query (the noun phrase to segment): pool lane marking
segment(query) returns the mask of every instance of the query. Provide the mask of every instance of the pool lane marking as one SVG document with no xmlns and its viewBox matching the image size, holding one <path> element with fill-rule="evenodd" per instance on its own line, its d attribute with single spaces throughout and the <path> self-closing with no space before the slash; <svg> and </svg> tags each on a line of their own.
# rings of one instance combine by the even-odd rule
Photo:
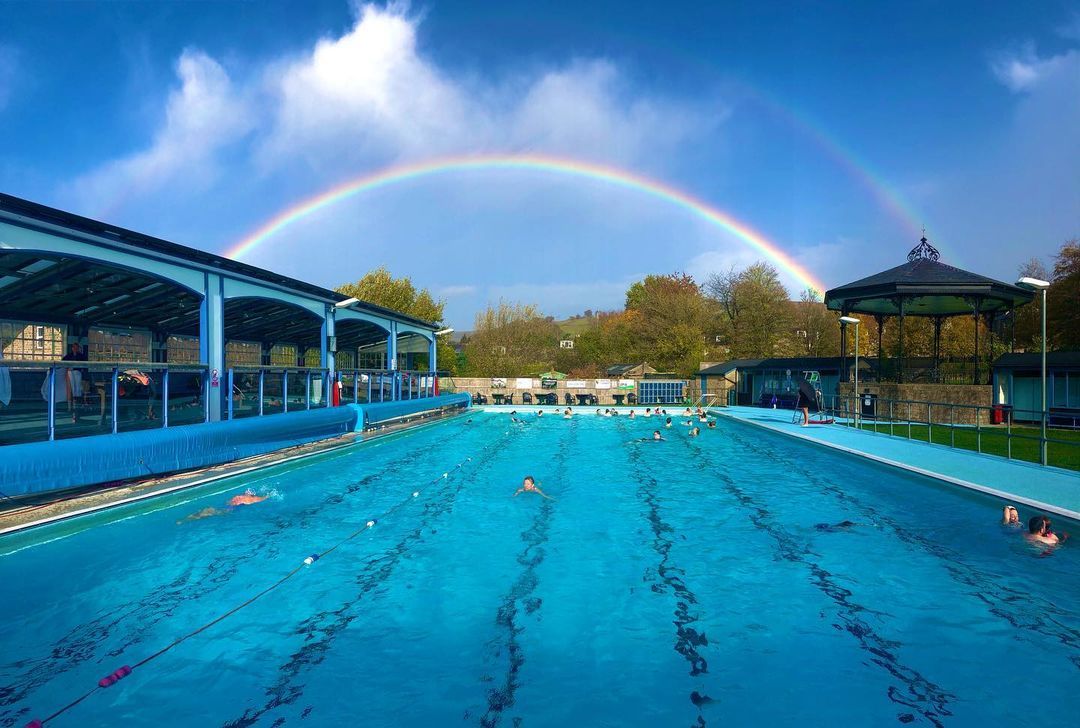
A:
<svg viewBox="0 0 1080 728">
<path fill-rule="evenodd" d="M 653 536 L 652 549 L 660 558 L 656 572 L 676 598 L 673 623 L 676 628 L 676 641 L 673 649 L 690 664 L 690 677 L 697 677 L 708 673 L 708 661 L 696 648 L 709 646 L 707 634 L 689 626 L 701 621 L 701 616 L 691 616 L 690 605 L 699 605 L 696 595 L 677 573 L 685 574 L 685 570 L 669 563 L 671 550 L 676 542 L 663 535 L 668 532 L 674 533 L 673 527 L 666 523 L 660 514 L 660 505 L 655 493 L 658 483 L 650 474 L 641 475 L 641 468 L 631 467 L 632 477 L 639 483 L 635 494 L 647 507 L 646 517 Z M 711 697 L 705 702 L 696 690 L 691 692 L 689 699 L 698 712 L 696 727 L 703 728 L 707 725 L 702 708 L 705 703 L 713 701 Z M 622 444 L 631 448 L 627 459 L 635 466 L 641 461 L 641 445 L 650 443 L 633 440 Z M 664 593 L 659 585 L 653 584 L 650 589 L 657 594 Z M 620 420 L 618 427 L 620 433 L 627 433 L 626 427 Z"/>
<path fill-rule="evenodd" d="M 129 666 L 125 665 L 99 680 L 96 686 L 43 719 L 34 719 L 26 724 L 26 728 L 40 728 L 77 705 L 97 691 L 111 686 L 153 660 L 165 654 L 170 650 L 231 616 L 287 582 L 298 573 L 366 531 L 377 525 L 378 521 L 390 516 L 418 497 L 420 492 L 416 490 L 386 510 L 377 518 L 370 519 L 362 526 L 321 552 L 308 556 L 298 565 L 275 582 L 261 591 L 196 629 L 180 637 L 156 652 Z M 461 469 L 473 457 L 468 457 L 424 486 L 431 487 L 440 482 L 449 479 L 449 475 Z"/>
<path fill-rule="evenodd" d="M 998 583 L 981 570 L 960 561 L 956 553 L 903 527 L 892 518 L 832 484 L 819 482 L 817 475 L 800 464 L 797 459 L 767 451 L 752 441 L 744 438 L 739 434 L 732 434 L 733 438 L 742 446 L 759 454 L 781 459 L 793 470 L 815 485 L 819 491 L 829 494 L 842 503 L 852 505 L 877 523 L 887 526 L 897 538 L 910 546 L 917 546 L 930 556 L 938 560 L 954 581 L 964 587 L 975 588 L 975 593 L 963 592 L 982 601 L 993 615 L 1004 620 L 1014 627 L 1027 630 L 1056 640 L 1076 651 L 1080 643 L 1080 633 L 1052 619 L 1044 620 L 1042 615 L 1071 616 L 1063 612 L 1052 602 Z M 1039 608 L 1032 614 L 1015 614 L 1007 608 L 1014 604 L 1029 606 L 1034 602 L 1039 602 Z M 1080 669 L 1080 652 L 1068 658 Z M 1063 631 L 1057 631 L 1047 625 L 1047 620 L 1061 627 Z"/>
<path fill-rule="evenodd" d="M 505 644 L 508 656 L 508 665 L 503 685 L 499 688 L 491 688 L 487 694 L 487 710 L 480 720 L 482 728 L 495 728 L 504 711 L 514 705 L 516 689 L 521 686 L 516 680 L 525 660 L 522 648 L 517 638 L 525 627 L 517 625 L 518 602 L 523 602 L 525 614 L 529 615 L 539 610 L 541 601 L 529 599 L 539 585 L 536 570 L 544 560 L 545 554 L 544 546 L 548 541 L 551 517 L 554 507 L 550 499 L 542 499 L 530 528 L 519 535 L 526 545 L 516 556 L 517 563 L 524 567 L 504 597 L 496 615 L 496 624 L 505 629 L 508 636 Z M 557 472 L 561 475 L 561 482 L 565 483 L 568 441 L 576 440 L 577 422 L 571 419 L 564 431 L 570 433 L 561 444 L 555 458 L 558 462 Z"/>
<path fill-rule="evenodd" d="M 991 487 L 874 454 L 850 447 L 815 438 L 811 435 L 795 432 L 765 423 L 743 419 L 732 414 L 719 412 L 720 415 L 737 422 L 759 427 L 766 430 L 868 459 L 893 467 L 909 471 L 926 477 L 973 490 L 1005 500 L 1022 504 L 1037 510 L 1042 510 L 1080 522 L 1080 512 L 1004 491 Z M 929 444 L 919 442 L 923 447 Z M 978 453 L 968 453 L 974 456 Z"/>
<path fill-rule="evenodd" d="M 699 443 L 693 443 L 687 438 L 684 445 L 706 464 L 744 510 L 749 511 L 751 520 L 774 539 L 777 552 L 785 560 L 801 564 L 809 570 L 813 578 L 810 583 L 835 603 L 837 617 L 844 625 L 833 625 L 837 630 L 846 631 L 856 639 L 860 647 L 871 654 L 870 661 L 884 669 L 907 687 L 908 696 L 901 695 L 894 685 L 890 685 L 887 694 L 891 701 L 912 709 L 939 728 L 944 725 L 939 718 L 953 715 L 947 706 L 956 696 L 946 691 L 925 677 L 917 670 L 902 663 L 892 650 L 903 646 L 901 642 L 886 639 L 876 633 L 871 626 L 857 615 L 865 612 L 883 616 L 883 614 L 852 601 L 853 591 L 836 583 L 829 572 L 806 555 L 813 554 L 806 545 L 801 548 L 788 531 L 774 521 L 769 510 L 740 488 L 728 474 L 706 458 L 707 454 Z"/>
<path fill-rule="evenodd" d="M 457 496 L 491 464 L 490 455 L 498 451 L 508 437 L 502 436 L 471 456 L 471 461 L 477 464 L 471 473 L 457 480 L 453 488 L 436 490 L 442 499 L 425 502 L 420 523 L 380 555 L 369 558 L 364 571 L 357 575 L 358 593 L 335 609 L 310 616 L 301 621 L 296 633 L 304 636 L 303 646 L 291 656 L 290 660 L 278 668 L 279 676 L 275 684 L 264 689 L 264 693 L 272 696 L 262 707 L 246 709 L 241 717 L 224 723 L 227 728 L 242 728 L 253 725 L 262 715 L 277 707 L 294 703 L 303 693 L 303 686 L 293 687 L 289 683 L 304 667 L 320 664 L 328 653 L 332 642 L 357 616 L 348 613 L 355 603 L 384 583 L 388 579 L 411 545 L 422 540 L 426 531 L 455 505 Z M 336 619 L 323 627 L 317 621 L 330 615 Z"/>
<path fill-rule="evenodd" d="M 140 632 L 160 622 L 162 612 L 167 612 L 171 607 L 162 603 L 167 599 L 176 603 L 205 597 L 217 588 L 213 585 L 207 590 L 202 585 L 210 578 L 216 586 L 231 578 L 237 571 L 242 558 L 226 564 L 225 571 L 215 571 L 212 562 L 210 570 L 191 586 L 185 584 L 191 570 L 175 579 L 167 585 L 160 585 L 119 616 L 114 612 L 78 626 L 51 647 L 51 652 L 69 656 L 69 662 L 59 666 L 53 662 L 41 666 L 51 676 L 66 672 L 91 657 L 90 651 L 102 642 L 117 624 L 140 611 L 154 607 L 153 612 L 138 623 Z M 372 482 L 376 482 L 409 465 L 413 462 L 399 459 L 366 475 L 358 481 L 349 485 L 344 494 L 349 494 Z M 0 699 L 0 706 L 14 705 L 22 701 L 28 692 L 39 687 L 43 681 L 31 677 L 26 685 L 11 687 L 12 692 Z M 320 503 L 297 512 L 297 518 L 306 518 L 317 515 L 329 505 L 335 505 L 345 499 L 342 494 L 331 494 Z M 280 527 L 264 531 L 258 536 L 261 540 L 254 548 L 255 553 L 263 549 L 266 543 L 280 532 Z M 141 638 L 135 637 L 120 647 L 110 651 L 107 657 L 117 657 L 129 647 L 139 642 Z M 74 633 L 86 633 L 89 637 L 75 640 L 75 644 L 65 644 Z M 451 437 L 439 441 L 435 447 L 451 442 L 466 431 L 460 430 Z M 334 451 L 324 451 L 315 454 L 332 453 L 343 448 L 335 448 Z M 379 444 L 385 444 L 390 440 L 382 440 Z"/>
</svg>

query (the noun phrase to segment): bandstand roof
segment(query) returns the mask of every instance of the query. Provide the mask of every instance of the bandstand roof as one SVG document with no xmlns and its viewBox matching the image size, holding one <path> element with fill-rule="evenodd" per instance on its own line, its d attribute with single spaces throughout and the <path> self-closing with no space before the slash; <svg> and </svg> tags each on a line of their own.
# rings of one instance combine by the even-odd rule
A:
<svg viewBox="0 0 1080 728">
<path fill-rule="evenodd" d="M 972 315 L 976 302 L 981 313 L 1004 311 L 1029 303 L 1035 295 L 1030 291 L 940 262 L 938 252 L 923 236 L 919 245 L 910 252 L 906 263 L 830 290 L 825 295 L 825 303 L 828 309 L 852 313 L 891 316 L 899 316 L 901 300 L 904 316 L 945 316 Z"/>
</svg>

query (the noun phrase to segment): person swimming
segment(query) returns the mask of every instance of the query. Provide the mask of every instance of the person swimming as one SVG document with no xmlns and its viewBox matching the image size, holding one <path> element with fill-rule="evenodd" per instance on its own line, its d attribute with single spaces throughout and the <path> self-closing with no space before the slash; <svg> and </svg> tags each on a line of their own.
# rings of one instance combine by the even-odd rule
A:
<svg viewBox="0 0 1080 728">
<path fill-rule="evenodd" d="M 695 426 L 693 426 L 689 433 L 691 437 L 695 437 L 699 435 L 700 433 L 700 428 Z"/>
<path fill-rule="evenodd" d="M 716 427 L 716 421 L 714 420 L 709 420 L 708 423 L 708 428 L 711 429 L 715 429 Z"/>
<path fill-rule="evenodd" d="M 572 419 L 572 412 L 570 408 L 566 408 L 563 414 L 563 419 Z"/>
<path fill-rule="evenodd" d="M 663 441 L 664 439 L 661 434 L 659 430 L 654 430 L 652 437 L 653 442 L 654 441 Z"/>
<path fill-rule="evenodd" d="M 651 408 L 647 408 L 644 413 L 644 417 L 650 417 L 652 416 L 652 412 Z"/>
<path fill-rule="evenodd" d="M 843 532 L 858 524 L 848 520 L 845 520 L 835 524 L 821 523 L 815 524 L 815 529 L 826 532 Z"/>
<path fill-rule="evenodd" d="M 1013 506 L 1007 504 L 1003 509 L 1002 525 L 1013 527 L 1023 527 L 1019 517 L 1017 509 Z"/>
<path fill-rule="evenodd" d="M 665 428 L 671 428 L 673 423 L 672 424 L 672 419 L 671 417 L 667 417 L 665 423 Z"/>
<path fill-rule="evenodd" d="M 1061 544 L 1068 538 L 1067 534 L 1057 534 L 1052 531 L 1051 526 L 1051 521 L 1046 515 L 1038 515 L 1031 518 L 1028 525 L 1029 531 L 1025 536 L 1030 542 L 1044 545 L 1055 546 Z"/>
<path fill-rule="evenodd" d="M 537 417 L 541 417 L 543 415 L 543 411 L 542 410 L 538 410 L 537 413 Z"/>
<path fill-rule="evenodd" d="M 229 499 L 226 509 L 220 509 L 212 507 L 208 507 L 189 515 L 185 518 L 176 522 L 178 525 L 188 521 L 222 515 L 226 515 L 234 509 L 240 506 L 255 504 L 268 499 L 269 496 L 259 496 L 253 490 L 249 489 L 243 493 L 236 495 Z"/>
<path fill-rule="evenodd" d="M 515 497 L 520 494 L 525 493 L 536 493 L 545 498 L 554 500 L 552 497 L 547 495 L 536 485 L 533 477 L 529 475 L 524 477 L 522 485 L 513 495 Z"/>
<path fill-rule="evenodd" d="M 632 408 L 629 412 L 629 415 L 628 415 L 630 419 L 634 419 L 635 417 L 635 412 Z"/>
</svg>

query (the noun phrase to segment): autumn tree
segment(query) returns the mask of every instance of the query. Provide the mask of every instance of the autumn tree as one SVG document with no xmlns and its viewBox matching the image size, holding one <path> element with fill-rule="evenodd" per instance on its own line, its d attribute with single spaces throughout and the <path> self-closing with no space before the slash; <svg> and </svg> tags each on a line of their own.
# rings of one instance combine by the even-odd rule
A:
<svg viewBox="0 0 1080 728">
<path fill-rule="evenodd" d="M 445 302 L 434 298 L 426 288 L 417 289 L 408 276 L 396 278 L 385 267 L 381 266 L 369 272 L 356 282 L 339 286 L 334 290 L 343 295 L 380 306 L 439 326 L 443 325 Z M 456 352 L 446 337 L 439 337 L 437 344 L 437 363 L 440 370 L 454 372 L 457 360 Z M 427 354 L 417 355 L 417 366 L 423 368 L 427 366 Z"/>
<path fill-rule="evenodd" d="M 780 281 L 776 269 L 764 262 L 758 262 L 741 271 L 731 269 L 725 273 L 714 274 L 706 281 L 705 291 L 720 311 L 720 333 L 733 358 L 752 358 L 769 357 L 788 353 L 792 327 L 788 292 Z"/>
<path fill-rule="evenodd" d="M 1055 259 L 1047 301 L 1047 332 L 1048 344 L 1059 350 L 1080 350 L 1080 239 L 1075 238 L 1063 244 Z"/>
<path fill-rule="evenodd" d="M 636 330 L 632 332 L 635 340 L 635 349 L 648 354 L 647 361 L 658 369 L 688 376 L 696 372 L 704 354 L 706 336 L 715 329 L 716 313 L 715 307 L 703 294 L 697 283 L 688 275 L 675 273 L 668 275 L 651 275 L 631 285 L 626 294 L 626 312 L 635 315 Z"/>
<path fill-rule="evenodd" d="M 543 315 L 536 306 L 501 301 L 496 305 L 490 305 L 476 315 L 474 330 L 465 346 L 466 373 L 471 376 L 519 376 L 538 373 L 554 366 L 561 331 L 551 318 Z"/>
</svg>

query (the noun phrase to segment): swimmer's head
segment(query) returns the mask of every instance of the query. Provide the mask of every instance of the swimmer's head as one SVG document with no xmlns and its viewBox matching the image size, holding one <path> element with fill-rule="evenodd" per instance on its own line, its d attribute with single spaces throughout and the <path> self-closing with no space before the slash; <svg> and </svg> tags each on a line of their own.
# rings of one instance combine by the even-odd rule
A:
<svg viewBox="0 0 1080 728">
<path fill-rule="evenodd" d="M 658 440 L 662 439 L 661 434 L 659 430 L 655 430 L 653 434 L 653 438 L 654 440 Z"/>
<path fill-rule="evenodd" d="M 1036 535 L 1043 535 L 1050 525 L 1050 520 L 1046 516 L 1038 515 L 1029 519 L 1029 533 Z"/>
<path fill-rule="evenodd" d="M 523 489 L 527 490 L 531 490 L 535 488 L 535 482 L 533 476 L 529 475 L 524 477 L 522 485 Z"/>
</svg>

